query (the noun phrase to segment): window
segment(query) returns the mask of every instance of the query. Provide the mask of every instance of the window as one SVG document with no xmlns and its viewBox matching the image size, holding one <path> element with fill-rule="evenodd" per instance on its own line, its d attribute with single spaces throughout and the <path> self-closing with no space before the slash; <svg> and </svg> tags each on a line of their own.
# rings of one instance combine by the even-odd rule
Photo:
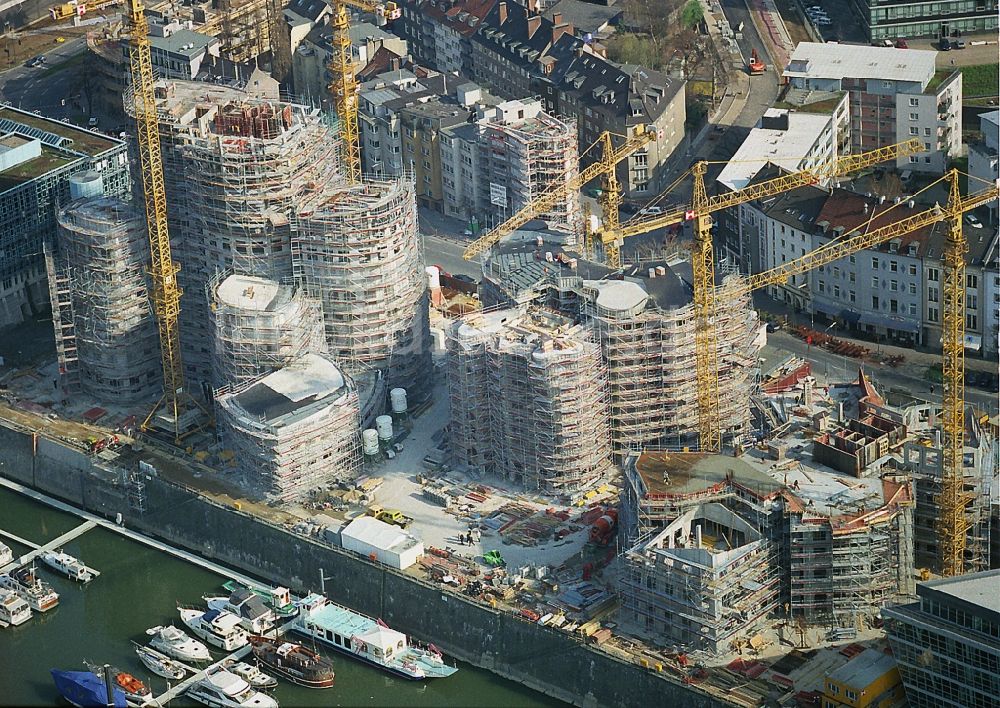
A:
<svg viewBox="0 0 1000 708">
<path fill-rule="evenodd" d="M 977 329 L 977 316 L 974 314 L 966 314 L 966 328 L 973 330 Z"/>
<path fill-rule="evenodd" d="M 820 293 L 826 292 L 825 291 L 825 285 L 824 281 L 820 280 L 818 284 L 818 288 Z"/>
<path fill-rule="evenodd" d="M 890 311 L 893 315 L 898 313 L 898 301 L 895 299 L 890 299 Z"/>
<path fill-rule="evenodd" d="M 908 291 L 910 295 L 916 295 L 916 284 L 911 282 L 908 286 Z"/>
<path fill-rule="evenodd" d="M 914 264 L 910 264 L 908 267 L 908 274 L 911 276 L 916 276 L 917 274 L 917 266 Z"/>
<path fill-rule="evenodd" d="M 912 107 L 917 107 L 919 104 L 919 100 L 916 98 L 910 98 L 909 101 L 909 106 Z"/>
<path fill-rule="evenodd" d="M 856 281 L 856 275 L 853 271 L 849 273 L 849 282 L 851 283 L 855 283 Z"/>
<path fill-rule="evenodd" d="M 889 262 L 890 268 L 889 267 L 890 271 L 894 273 L 898 272 L 898 263 L 894 260 L 890 260 L 890 264 Z"/>
<path fill-rule="evenodd" d="M 898 291 L 898 281 L 896 280 L 891 280 L 890 283 L 890 290 L 894 292 Z"/>
<path fill-rule="evenodd" d="M 939 279 L 939 270 L 936 268 L 928 268 L 928 280 L 936 283 Z"/>
<path fill-rule="evenodd" d="M 939 295 L 938 288 L 933 286 L 928 286 L 928 301 L 933 302 L 939 302 Z"/>
<path fill-rule="evenodd" d="M 872 259 L 872 267 L 874 270 L 878 270 L 879 266 L 878 258 L 874 257 Z"/>
<path fill-rule="evenodd" d="M 855 303 L 856 301 L 856 293 L 854 290 L 850 290 L 852 291 L 849 291 L 849 302 L 851 303 Z"/>
<path fill-rule="evenodd" d="M 937 323 L 939 320 L 938 309 L 934 307 L 928 307 L 928 320 L 933 323 Z"/>
<path fill-rule="evenodd" d="M 912 316 L 916 316 L 917 314 L 917 307 L 915 303 L 910 303 L 908 307 L 909 315 Z"/>
<path fill-rule="evenodd" d="M 966 301 L 966 308 L 970 310 L 977 310 L 978 306 L 977 294 L 968 294 Z"/>
<path fill-rule="evenodd" d="M 966 287 L 971 289 L 977 288 L 978 284 L 978 277 L 974 274 L 966 274 Z"/>
<path fill-rule="evenodd" d="M 834 285 L 833 292 L 834 296 L 838 298 L 841 296 L 841 293 L 839 285 Z"/>
<path fill-rule="evenodd" d="M 854 701 L 857 699 L 857 695 L 855 691 L 849 689 L 845 689 L 845 696 L 850 700 Z"/>
<path fill-rule="evenodd" d="M 927 137 L 931 136 L 931 128 L 925 126 L 924 131 L 924 136 Z"/>
<path fill-rule="evenodd" d="M 855 255 L 851 255 L 849 258 L 850 265 L 851 264 L 856 264 L 856 257 Z"/>
<path fill-rule="evenodd" d="M 911 112 L 909 115 L 910 119 L 911 120 L 915 121 L 919 119 L 919 114 L 915 112 Z"/>
<path fill-rule="evenodd" d="M 879 297 L 873 295 L 872 298 L 872 307 L 875 311 L 879 309 Z"/>
<path fill-rule="evenodd" d="M 909 134 L 912 136 L 918 136 L 919 134 L 919 127 L 913 126 L 912 125 L 909 129 Z"/>
<path fill-rule="evenodd" d="M 878 288 L 879 286 L 879 280 L 877 276 L 873 276 L 871 282 L 871 287 L 874 288 Z"/>
</svg>

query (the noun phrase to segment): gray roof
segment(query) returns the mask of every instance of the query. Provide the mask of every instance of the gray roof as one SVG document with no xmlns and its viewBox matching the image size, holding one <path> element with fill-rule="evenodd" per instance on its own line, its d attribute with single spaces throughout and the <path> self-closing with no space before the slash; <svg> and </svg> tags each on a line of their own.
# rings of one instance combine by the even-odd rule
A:
<svg viewBox="0 0 1000 708">
<path fill-rule="evenodd" d="M 552 20 L 557 13 L 561 15 L 561 21 L 572 24 L 577 34 L 590 33 L 597 34 L 621 17 L 624 11 L 621 6 L 608 6 L 580 0 L 559 0 L 542 14 L 546 19 Z"/>
<path fill-rule="evenodd" d="M 204 52 L 210 45 L 220 43 L 217 38 L 187 29 L 174 31 L 169 37 L 150 36 L 149 39 L 152 47 L 171 54 L 188 57 L 194 57 Z M 187 45 L 193 45 L 189 48 L 183 49 Z"/>
<path fill-rule="evenodd" d="M 944 596 L 956 601 L 956 604 L 963 605 L 972 612 L 991 613 L 1000 619 L 1000 569 L 996 569 L 957 577 L 929 581 L 918 585 L 918 595 L 922 597 L 934 597 L 939 600 Z"/>
<path fill-rule="evenodd" d="M 829 674 L 827 678 L 857 690 L 860 694 L 876 680 L 892 670 L 896 663 L 894 658 L 890 655 L 873 648 L 868 648 Z"/>
</svg>

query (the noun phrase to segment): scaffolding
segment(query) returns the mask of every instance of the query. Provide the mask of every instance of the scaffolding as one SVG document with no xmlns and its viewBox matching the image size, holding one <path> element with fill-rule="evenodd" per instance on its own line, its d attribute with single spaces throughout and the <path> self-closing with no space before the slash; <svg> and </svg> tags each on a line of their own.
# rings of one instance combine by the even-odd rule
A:
<svg viewBox="0 0 1000 708">
<path fill-rule="evenodd" d="M 361 183 L 320 192 L 303 202 L 296 216 L 292 244 L 294 277 L 309 295 L 322 301 L 326 338 L 330 353 L 352 371 L 361 366 L 386 371 L 389 387 L 404 387 L 417 401 L 425 396 L 431 380 L 429 306 L 420 249 L 414 188 L 410 177 L 386 179 L 369 179 Z"/>
<path fill-rule="evenodd" d="M 308 499 L 313 494 L 339 482 L 355 480 L 361 466 L 359 399 L 355 384 L 328 355 L 308 354 L 292 361 L 283 368 L 234 388 L 224 387 L 217 395 L 218 418 L 224 443 L 233 451 L 244 489 L 251 494 L 267 500 L 286 503 Z"/>
<path fill-rule="evenodd" d="M 208 387 L 211 380 L 211 344 L 213 336 L 205 287 L 220 270 L 286 282 L 293 271 L 291 247 L 293 216 L 304 197 L 338 181 L 337 138 L 333 129 L 318 110 L 294 104 L 249 98 L 239 90 L 198 82 L 171 81 L 157 84 L 157 99 L 164 159 L 170 232 L 175 242 L 175 259 L 182 265 L 178 278 L 183 289 L 181 317 L 186 375 Z"/>
<path fill-rule="evenodd" d="M 51 269 L 50 284 L 60 371 L 66 377 L 69 392 L 78 388 L 97 399 L 117 403 L 130 403 L 154 399 L 162 387 L 157 327 L 150 306 L 145 268 L 149 258 L 149 247 L 143 217 L 128 203 L 110 196 L 74 201 L 57 214 L 57 258 L 47 251 L 47 264 Z"/>
<path fill-rule="evenodd" d="M 292 360 L 309 353 L 323 354 L 327 351 L 320 303 L 293 286 L 258 277 L 239 275 L 226 271 L 218 274 L 209 282 L 207 294 L 215 336 L 213 340 L 213 383 L 215 388 L 226 386 L 237 387 L 259 376 L 280 368 Z"/>
<path fill-rule="evenodd" d="M 590 486 L 610 472 L 606 371 L 598 344 L 592 340 L 588 329 L 557 313 L 537 308 L 518 310 L 496 310 L 467 316 L 451 326 L 445 346 L 449 353 L 449 395 L 452 413 L 451 444 L 456 460 L 471 467 L 487 470 L 527 489 L 548 494 L 572 494 Z"/>
</svg>

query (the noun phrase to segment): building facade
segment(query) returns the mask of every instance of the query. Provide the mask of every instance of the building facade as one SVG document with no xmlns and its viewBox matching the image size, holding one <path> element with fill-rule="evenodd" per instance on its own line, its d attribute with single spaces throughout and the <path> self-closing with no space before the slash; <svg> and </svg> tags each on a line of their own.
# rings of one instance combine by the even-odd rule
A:
<svg viewBox="0 0 1000 708">
<path fill-rule="evenodd" d="M 80 172 L 93 171 L 99 173 L 104 195 L 122 197 L 129 193 L 131 186 L 127 148 L 124 142 L 100 134 L 8 106 L 0 107 L 0 254 L 0 327 L 18 324 L 27 319 L 38 315 L 49 306 L 49 294 L 46 288 L 46 270 L 43 254 L 43 240 L 55 233 L 57 209 L 70 198 L 69 177 Z"/>
<path fill-rule="evenodd" d="M 1000 147 L 1000 111 L 994 110 L 980 115 L 980 137 L 968 143 L 968 164 L 969 174 L 982 182 L 974 182 L 976 188 L 981 188 L 986 184 L 996 184 L 1000 175 L 998 151 Z M 995 224 L 997 220 L 998 205 L 995 201 L 986 206 L 991 222 Z"/>
<path fill-rule="evenodd" d="M 853 0 L 853 6 L 867 32 L 869 41 L 884 39 L 950 36 L 954 32 L 965 34 L 980 32 L 995 32 L 998 26 L 998 13 L 996 0 L 979 0 L 972 2 L 961 0 L 948 0 L 937 3 L 912 3 L 899 0 Z"/>
</svg>

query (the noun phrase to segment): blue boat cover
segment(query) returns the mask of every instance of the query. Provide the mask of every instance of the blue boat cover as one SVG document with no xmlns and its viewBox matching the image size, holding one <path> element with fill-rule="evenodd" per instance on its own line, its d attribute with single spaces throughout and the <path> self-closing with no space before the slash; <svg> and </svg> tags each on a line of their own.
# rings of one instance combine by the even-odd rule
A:
<svg viewBox="0 0 1000 708">
<path fill-rule="evenodd" d="M 64 698 L 74 705 L 84 708 L 107 708 L 107 694 L 104 680 L 92 672 L 88 671 L 66 671 L 51 669 L 51 674 L 57 689 Z M 119 688 L 114 685 L 113 690 L 114 708 L 128 708 L 125 693 Z"/>
</svg>

